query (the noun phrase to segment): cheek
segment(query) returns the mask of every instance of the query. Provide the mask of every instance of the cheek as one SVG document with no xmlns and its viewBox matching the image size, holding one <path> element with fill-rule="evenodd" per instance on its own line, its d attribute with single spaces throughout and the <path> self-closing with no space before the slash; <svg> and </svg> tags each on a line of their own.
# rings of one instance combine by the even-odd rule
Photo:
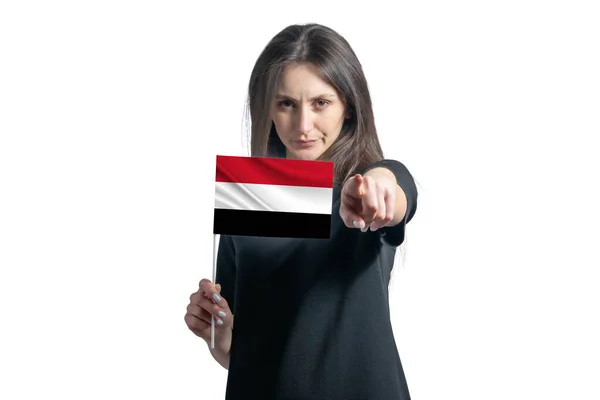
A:
<svg viewBox="0 0 600 400">
<path fill-rule="evenodd" d="M 276 127 L 280 127 L 286 130 L 289 127 L 290 123 L 290 117 L 282 113 L 276 113 L 272 116 L 272 120 L 276 126 Z"/>
<path fill-rule="evenodd" d="M 282 118 L 275 115 L 272 118 L 273 123 L 277 132 L 278 136 L 285 136 L 285 132 L 287 131 L 285 122 L 284 122 Z"/>
<path fill-rule="evenodd" d="M 343 118 L 337 118 L 337 115 L 332 117 L 326 118 L 321 121 L 321 130 L 327 138 L 331 139 L 335 139 L 339 135 L 344 122 Z"/>
</svg>

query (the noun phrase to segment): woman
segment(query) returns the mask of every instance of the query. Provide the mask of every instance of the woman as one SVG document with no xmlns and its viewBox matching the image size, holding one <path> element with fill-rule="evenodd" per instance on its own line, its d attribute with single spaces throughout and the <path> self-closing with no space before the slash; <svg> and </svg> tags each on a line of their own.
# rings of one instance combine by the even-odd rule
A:
<svg viewBox="0 0 600 400">
<path fill-rule="evenodd" d="M 416 211 L 417 190 L 410 173 L 400 162 L 384 159 L 377 136 L 369 91 L 360 63 L 346 40 L 331 29 L 317 24 L 289 26 L 271 40 L 257 60 L 249 83 L 249 107 L 251 122 L 251 155 L 334 161 L 334 198 L 331 240 L 221 236 L 217 259 L 217 286 L 205 278 L 190 299 L 185 320 L 189 329 L 209 343 L 211 315 L 217 320 L 215 348 L 210 350 L 215 360 L 229 370 L 226 399 L 314 399 L 345 400 L 356 399 L 385 400 L 410 398 L 402 367 L 395 343 L 389 315 L 388 286 L 396 249 L 404 240 L 406 225 Z"/>
</svg>

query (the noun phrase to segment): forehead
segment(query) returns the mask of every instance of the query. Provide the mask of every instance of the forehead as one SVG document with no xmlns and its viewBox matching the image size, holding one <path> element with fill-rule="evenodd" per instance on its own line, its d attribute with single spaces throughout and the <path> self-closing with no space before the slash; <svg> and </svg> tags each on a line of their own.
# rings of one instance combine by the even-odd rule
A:
<svg viewBox="0 0 600 400">
<path fill-rule="evenodd" d="M 292 94 L 299 95 L 303 94 L 310 95 L 315 93 L 313 92 L 336 94 L 336 89 L 324 79 L 316 66 L 306 63 L 295 63 L 284 66 L 277 86 L 278 94 Z"/>
</svg>

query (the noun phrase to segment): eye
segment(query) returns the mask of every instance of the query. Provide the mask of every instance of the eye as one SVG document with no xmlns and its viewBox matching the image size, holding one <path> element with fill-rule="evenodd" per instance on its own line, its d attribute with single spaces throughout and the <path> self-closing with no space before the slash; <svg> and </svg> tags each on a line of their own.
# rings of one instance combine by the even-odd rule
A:
<svg viewBox="0 0 600 400">
<path fill-rule="evenodd" d="M 289 100 L 283 100 L 279 102 L 278 105 L 283 108 L 289 108 L 293 106 L 293 102 Z"/>
<path fill-rule="evenodd" d="M 318 108 L 322 108 L 326 107 L 326 106 L 331 103 L 329 101 L 320 99 L 315 102 L 315 104 Z"/>
</svg>

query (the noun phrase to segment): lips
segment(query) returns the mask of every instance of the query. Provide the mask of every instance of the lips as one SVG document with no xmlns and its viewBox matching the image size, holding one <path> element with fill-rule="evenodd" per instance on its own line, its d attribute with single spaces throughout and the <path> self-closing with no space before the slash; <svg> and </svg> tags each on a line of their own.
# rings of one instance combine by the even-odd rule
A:
<svg viewBox="0 0 600 400">
<path fill-rule="evenodd" d="M 314 140 L 296 140 L 293 142 L 297 147 L 301 147 L 304 148 L 313 146 L 317 141 L 316 139 Z"/>
</svg>

